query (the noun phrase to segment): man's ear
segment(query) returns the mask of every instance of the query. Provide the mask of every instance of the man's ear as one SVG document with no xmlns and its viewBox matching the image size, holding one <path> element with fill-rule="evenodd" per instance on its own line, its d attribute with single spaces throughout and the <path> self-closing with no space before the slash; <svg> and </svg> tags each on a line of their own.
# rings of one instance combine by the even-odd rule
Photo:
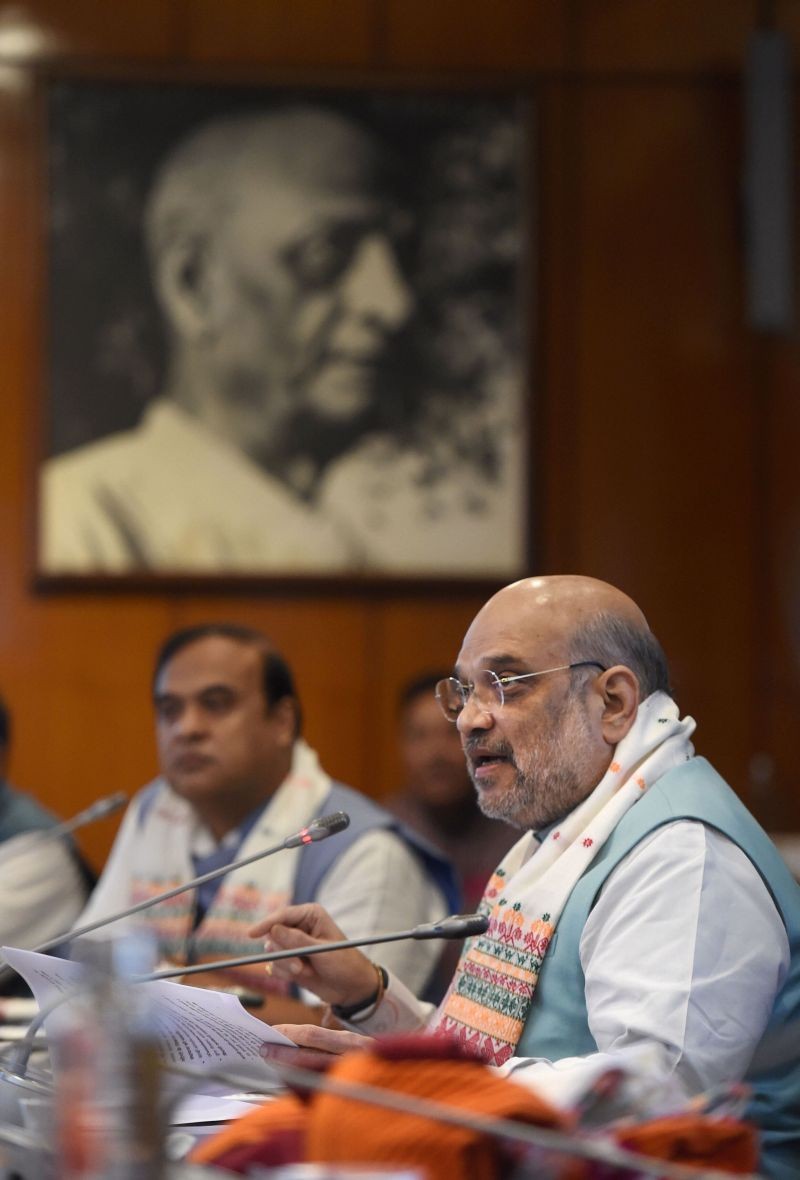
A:
<svg viewBox="0 0 800 1180">
<path fill-rule="evenodd" d="M 297 736 L 298 722 L 298 713 L 297 702 L 289 695 L 278 700 L 270 709 L 270 715 L 276 727 L 279 744 L 283 749 L 291 749 Z"/>
<path fill-rule="evenodd" d="M 156 293 L 167 317 L 177 333 L 184 338 L 198 340 L 216 327 L 218 315 L 213 250 L 207 235 L 196 234 L 179 235 L 163 249 L 154 278 Z"/>
<path fill-rule="evenodd" d="M 602 707 L 601 722 L 603 737 L 608 745 L 615 746 L 628 733 L 636 718 L 640 697 L 639 685 L 635 674 L 624 665 L 617 665 L 608 669 L 598 679 L 598 688 L 602 695 Z"/>
</svg>

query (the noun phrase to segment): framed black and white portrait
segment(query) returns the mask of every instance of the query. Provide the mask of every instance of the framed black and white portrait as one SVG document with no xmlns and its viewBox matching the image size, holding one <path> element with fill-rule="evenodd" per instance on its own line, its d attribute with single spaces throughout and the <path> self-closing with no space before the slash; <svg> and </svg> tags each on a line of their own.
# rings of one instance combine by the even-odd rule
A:
<svg viewBox="0 0 800 1180">
<path fill-rule="evenodd" d="M 506 579 L 524 571 L 529 552 L 532 469 L 530 450 L 530 103 L 512 94 L 312 90 L 59 79 L 47 87 L 46 362 L 37 509 L 36 570 L 41 579 L 231 578 Z"/>
</svg>

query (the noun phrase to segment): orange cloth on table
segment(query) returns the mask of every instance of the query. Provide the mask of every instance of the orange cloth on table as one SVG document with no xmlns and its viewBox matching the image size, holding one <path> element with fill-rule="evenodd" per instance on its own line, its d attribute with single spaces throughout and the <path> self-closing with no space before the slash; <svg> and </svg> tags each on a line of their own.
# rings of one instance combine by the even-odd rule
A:
<svg viewBox="0 0 800 1180">
<path fill-rule="evenodd" d="M 255 1163 L 271 1166 L 301 1161 L 337 1164 L 366 1164 L 417 1169 L 429 1180 L 497 1180 L 508 1168 L 513 1148 L 475 1129 L 458 1127 L 331 1094 L 313 1093 L 304 1100 L 291 1094 L 265 1103 L 195 1148 L 191 1162 L 210 1163 L 244 1174 Z M 336 1060 L 326 1076 L 335 1081 L 375 1087 L 476 1115 L 568 1130 L 573 1123 L 536 1094 L 496 1074 L 479 1061 L 468 1057 L 456 1046 L 431 1037 L 393 1037 L 375 1043 L 374 1051 L 350 1053 Z M 607 1136 L 626 1149 L 660 1159 L 740 1174 L 757 1170 L 757 1141 L 754 1129 L 734 1119 L 690 1113 L 609 1129 Z M 579 1180 L 592 1174 L 592 1166 L 578 1159 L 564 1160 L 559 1174 L 563 1180 Z"/>
<path fill-rule="evenodd" d="M 224 1157 L 230 1160 L 232 1171 L 237 1157 L 249 1156 L 252 1151 L 268 1144 L 270 1152 L 269 1161 L 262 1155 L 262 1162 L 270 1162 L 274 1166 L 297 1162 L 304 1158 L 305 1132 L 308 1114 L 306 1104 L 294 1094 L 287 1094 L 257 1107 L 224 1127 L 220 1132 L 197 1145 L 190 1155 L 192 1163 L 216 1163 Z"/>
<path fill-rule="evenodd" d="M 669 1162 L 711 1167 L 734 1174 L 755 1173 L 758 1168 L 758 1152 L 757 1133 L 754 1128 L 733 1118 L 717 1118 L 689 1113 L 659 1119 L 615 1130 L 615 1139 L 620 1146 L 632 1151 Z"/>
<path fill-rule="evenodd" d="M 418 1169 L 429 1180 L 496 1180 L 509 1167 L 502 1144 L 477 1129 L 452 1126 L 435 1120 L 368 1105 L 331 1094 L 317 1094 L 310 1107 L 306 1136 L 306 1161 L 339 1164 L 368 1164 Z M 341 1058 L 327 1076 L 332 1080 L 371 1086 L 415 1098 L 423 1105 L 435 1102 L 488 1118 L 512 1119 L 547 1127 L 564 1128 L 565 1120 L 549 1103 L 514 1083 L 493 1074 L 482 1062 L 468 1060 L 433 1060 L 423 1057 L 388 1060 L 378 1052 L 351 1053 Z M 577 1176 L 583 1172 L 580 1164 L 563 1174 Z"/>
<path fill-rule="evenodd" d="M 249 1166 L 297 1161 L 412 1166 L 424 1171 L 431 1180 L 497 1180 L 503 1169 L 503 1145 L 475 1129 L 454 1127 L 334 1095 L 314 1093 L 304 1102 L 292 1096 L 274 1100 L 239 1119 L 192 1151 L 191 1162 L 215 1164 L 233 1171 L 246 1172 Z M 567 1121 L 543 1099 L 494 1074 L 484 1063 L 468 1057 L 461 1048 L 433 1038 L 413 1036 L 389 1038 L 375 1044 L 375 1051 L 350 1053 L 336 1060 L 327 1074 L 331 1079 L 362 1083 L 417 1098 L 421 1102 L 435 1101 L 486 1117 L 504 1118 L 562 1128 Z M 579 1166 L 563 1175 L 575 1180 L 582 1174 Z M 297 1153 L 287 1158 L 287 1148 Z"/>
</svg>

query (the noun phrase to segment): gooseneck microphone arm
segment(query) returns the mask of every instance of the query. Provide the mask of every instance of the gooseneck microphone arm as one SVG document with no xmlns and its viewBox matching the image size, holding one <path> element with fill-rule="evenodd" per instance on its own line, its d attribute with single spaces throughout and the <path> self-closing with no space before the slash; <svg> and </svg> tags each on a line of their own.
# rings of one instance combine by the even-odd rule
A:
<svg viewBox="0 0 800 1180">
<path fill-rule="evenodd" d="M 124 792 L 120 792 L 98 800 L 71 818 L 47 828 L 41 828 L 23 833 L 15 839 L 10 851 L 11 857 L 4 855 L 8 845 L 4 843 L 2 860 L 4 864 L 10 859 L 42 844 L 64 838 L 88 825 L 113 814 L 127 804 L 128 798 Z"/>
<path fill-rule="evenodd" d="M 41 829 L 39 839 L 46 840 L 61 838 L 74 832 L 89 824 L 110 816 L 127 804 L 128 800 L 128 795 L 122 791 L 101 799 L 92 804 L 70 819 L 62 822 L 48 829 Z"/>
<path fill-rule="evenodd" d="M 10 856 L 1 855 L 0 859 L 3 865 L 14 858 L 55 840 L 64 839 L 72 833 L 92 823 L 111 815 L 127 804 L 128 798 L 124 792 L 120 792 L 96 801 L 88 807 L 69 819 L 46 829 L 41 829 L 23 834 L 19 841 L 12 848 Z M 16 974 L 8 965 L 0 963 L 0 984 L 4 984 Z M 54 939 L 34 949 L 43 950 L 63 942 L 68 935 L 65 933 Z"/>
<path fill-rule="evenodd" d="M 320 841 L 346 828 L 351 821 L 345 812 L 337 812 L 314 820 L 306 827 L 275 845 L 200 876 L 112 915 L 108 915 L 79 927 L 68 930 L 33 948 L 37 952 L 44 952 L 67 941 L 76 939 L 118 921 L 134 915 L 154 905 L 211 881 L 240 868 L 285 849 L 295 848 Z"/>
<path fill-rule="evenodd" d="M 176 888 L 149 899 L 124 911 L 74 929 L 36 948 L 36 952 L 41 952 L 68 939 L 73 939 L 136 913 L 155 904 L 283 849 L 299 847 L 318 842 L 347 828 L 351 822 L 346 812 L 337 812 L 316 819 L 277 845 L 213 871 Z M 35 1034 L 53 1010 L 82 990 L 82 984 L 58 996 L 37 1014 L 17 1048 L 13 1069 L 23 1076 L 33 1046 Z M 137 978 L 136 982 L 190 972 L 191 968 L 184 968 L 176 972 Z M 7 965 L 2 971 L 12 971 Z"/>
<path fill-rule="evenodd" d="M 211 971 L 225 970 L 246 966 L 273 962 L 288 958 L 303 957 L 365 946 L 376 945 L 403 940 L 460 939 L 484 932 L 488 926 L 488 920 L 483 914 L 453 916 L 437 922 L 424 924 L 404 931 L 325 943 L 237 958 L 160 971 L 143 976 L 134 977 L 134 982 L 149 982 Z"/>
<path fill-rule="evenodd" d="M 131 983 L 145 983 L 203 972 L 271 961 L 301 955 L 319 954 L 340 949 L 411 939 L 420 940 L 461 938 L 485 932 L 489 921 L 483 914 L 451 916 L 440 921 L 421 925 L 406 931 L 323 944 L 235 959 L 167 970 L 131 977 Z M 23 1076 L 36 1034 L 53 1010 L 83 990 L 81 984 L 54 998 L 32 1021 L 24 1037 L 16 1047 L 12 1070 Z"/>
</svg>

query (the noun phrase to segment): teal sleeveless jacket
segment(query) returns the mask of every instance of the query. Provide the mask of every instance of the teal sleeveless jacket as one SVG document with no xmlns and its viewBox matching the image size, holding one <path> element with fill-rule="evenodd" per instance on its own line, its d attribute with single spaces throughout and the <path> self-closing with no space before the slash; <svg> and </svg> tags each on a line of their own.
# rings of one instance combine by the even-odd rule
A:
<svg viewBox="0 0 800 1180">
<path fill-rule="evenodd" d="M 28 795 L 12 788 L 4 781 L 0 779 L 0 843 L 27 832 L 43 829 L 53 826 L 56 822 L 55 818 Z"/>
<path fill-rule="evenodd" d="M 666 774 L 628 811 L 574 889 L 563 910 L 545 960 L 523 1032 L 516 1050 L 518 1056 L 542 1057 L 551 1060 L 594 1053 L 598 1049 L 589 1029 L 579 948 L 583 928 L 607 876 L 634 847 L 658 827 L 682 819 L 697 820 L 723 833 L 746 854 L 766 884 L 786 927 L 791 953 L 790 969 L 776 1000 L 764 1037 L 765 1048 L 780 1043 L 781 1030 L 800 1020 L 800 890 L 771 841 L 731 789 L 703 758 L 695 758 Z M 762 1172 L 775 1180 L 796 1180 L 800 1175 L 800 1057 L 755 1071 L 745 1077 L 753 1092 L 747 1116 L 760 1128 Z"/>
</svg>

